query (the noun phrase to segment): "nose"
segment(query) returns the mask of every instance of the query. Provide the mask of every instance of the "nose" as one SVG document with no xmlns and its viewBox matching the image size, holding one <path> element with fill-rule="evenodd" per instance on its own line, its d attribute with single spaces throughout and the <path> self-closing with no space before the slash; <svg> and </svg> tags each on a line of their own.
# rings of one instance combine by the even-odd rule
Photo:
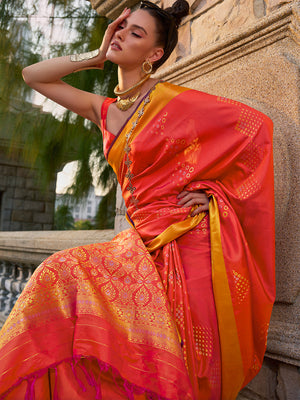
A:
<svg viewBox="0 0 300 400">
<path fill-rule="evenodd" d="M 125 28 L 121 29 L 119 29 L 116 33 L 116 38 L 120 40 L 121 41 L 123 41 L 125 37 L 126 33 L 125 30 L 127 29 Z"/>
</svg>

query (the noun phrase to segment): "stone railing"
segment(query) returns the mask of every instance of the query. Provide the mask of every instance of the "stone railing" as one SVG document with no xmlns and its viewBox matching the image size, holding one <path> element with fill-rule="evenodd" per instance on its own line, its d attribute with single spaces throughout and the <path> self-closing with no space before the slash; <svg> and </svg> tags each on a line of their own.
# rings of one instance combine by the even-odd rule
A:
<svg viewBox="0 0 300 400">
<path fill-rule="evenodd" d="M 18 263 L 2 260 L 0 262 L 0 326 L 2 326 L 14 305 L 17 299 L 24 288 L 27 282 L 30 278 L 36 266 L 32 264 Z"/>
<path fill-rule="evenodd" d="M 37 266 L 46 258 L 57 251 L 64 249 L 92 243 L 97 243 L 109 241 L 114 237 L 114 230 L 104 230 L 100 231 L 44 231 L 36 232 L 32 231 L 28 232 L 0 232 L 0 327 L 2 326 L 16 301 Z"/>
</svg>

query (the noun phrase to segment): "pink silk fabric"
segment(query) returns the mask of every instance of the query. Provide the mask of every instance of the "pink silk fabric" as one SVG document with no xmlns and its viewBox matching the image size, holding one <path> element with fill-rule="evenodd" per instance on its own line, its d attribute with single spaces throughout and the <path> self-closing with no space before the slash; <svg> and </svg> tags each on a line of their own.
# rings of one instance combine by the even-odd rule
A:
<svg viewBox="0 0 300 400">
<path fill-rule="evenodd" d="M 274 220 L 271 122 L 265 115 L 238 102 L 160 82 L 142 101 L 116 137 L 106 130 L 106 112 L 113 99 L 107 99 L 102 109 L 102 128 L 105 154 L 115 170 L 121 185 L 130 221 L 134 227 L 119 234 L 112 242 L 79 247 L 56 253 L 41 264 L 19 298 L 0 335 L 0 399 L 102 399 L 234 400 L 239 390 L 259 372 L 265 350 L 268 325 L 275 294 L 274 283 Z M 171 237 L 162 246 L 149 253 L 146 248 L 167 229 L 178 222 L 187 220 L 192 208 L 177 205 L 177 195 L 183 190 L 203 190 L 215 201 L 219 218 L 218 222 L 207 212 L 200 223 L 175 239 Z M 227 287 L 223 295 L 218 288 L 225 278 Z M 220 244 L 210 241 L 220 232 Z M 233 323 L 226 326 L 232 311 Z M 235 346 L 231 356 L 229 343 Z M 226 268 L 219 272 L 223 262 Z"/>
</svg>

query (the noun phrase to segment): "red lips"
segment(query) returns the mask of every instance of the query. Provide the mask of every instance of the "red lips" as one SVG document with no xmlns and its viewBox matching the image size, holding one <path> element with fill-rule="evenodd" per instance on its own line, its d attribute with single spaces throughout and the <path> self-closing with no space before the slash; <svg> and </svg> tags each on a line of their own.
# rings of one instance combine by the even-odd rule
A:
<svg viewBox="0 0 300 400">
<path fill-rule="evenodd" d="M 111 46 L 112 49 L 118 50 L 122 50 L 121 46 L 119 44 L 115 39 L 114 41 L 112 41 L 110 46 Z"/>
</svg>

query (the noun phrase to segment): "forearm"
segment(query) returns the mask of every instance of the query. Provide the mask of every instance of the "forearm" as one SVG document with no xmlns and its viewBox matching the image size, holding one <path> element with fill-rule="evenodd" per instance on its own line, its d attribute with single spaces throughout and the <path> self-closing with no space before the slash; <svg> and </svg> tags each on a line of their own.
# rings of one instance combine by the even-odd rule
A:
<svg viewBox="0 0 300 400">
<path fill-rule="evenodd" d="M 90 58 L 87 53 L 83 53 L 83 57 L 79 57 L 80 61 L 73 60 L 78 58 L 75 57 L 66 56 L 47 60 L 31 65 L 23 69 L 23 78 L 26 83 L 33 88 L 39 89 L 41 86 L 45 87 L 45 84 L 57 82 L 63 77 L 74 72 L 85 69 L 97 68 L 102 69 L 106 58 L 106 53 L 116 29 L 130 14 L 130 9 L 125 8 L 122 14 L 113 22 L 109 25 L 104 35 L 102 43 L 98 52 L 96 51 Z"/>
<path fill-rule="evenodd" d="M 30 86 L 34 87 L 37 83 L 50 83 L 59 81 L 63 77 L 77 71 L 84 69 L 99 68 L 103 68 L 104 59 L 101 56 L 101 52 L 99 52 L 97 56 L 97 51 L 91 55 L 86 54 L 81 57 L 66 56 L 45 60 L 35 64 L 29 66 L 24 68 L 22 72 L 23 78 L 26 83 Z"/>
</svg>

